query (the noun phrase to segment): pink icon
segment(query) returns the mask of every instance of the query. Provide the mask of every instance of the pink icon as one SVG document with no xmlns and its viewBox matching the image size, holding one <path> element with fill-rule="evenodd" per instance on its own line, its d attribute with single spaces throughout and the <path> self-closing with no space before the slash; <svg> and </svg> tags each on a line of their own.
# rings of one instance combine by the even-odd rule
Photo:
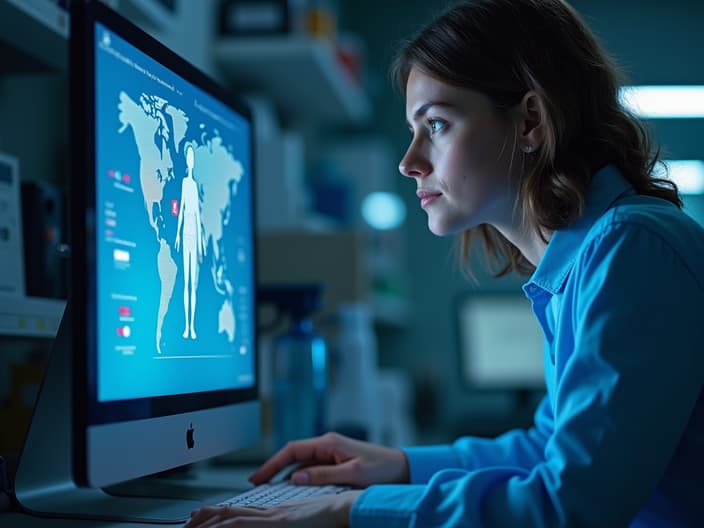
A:
<svg viewBox="0 0 704 528">
<path fill-rule="evenodd" d="M 178 216 L 179 208 L 179 203 L 177 199 L 172 199 L 171 202 L 171 212 L 173 216 Z"/>
<path fill-rule="evenodd" d="M 129 184 L 131 179 L 129 175 L 130 174 L 125 173 L 124 175 L 123 173 L 122 179 L 124 183 L 128 183 Z"/>
<path fill-rule="evenodd" d="M 108 176 L 111 178 L 113 178 L 115 174 L 115 171 L 113 169 L 109 169 L 108 172 Z"/>
</svg>

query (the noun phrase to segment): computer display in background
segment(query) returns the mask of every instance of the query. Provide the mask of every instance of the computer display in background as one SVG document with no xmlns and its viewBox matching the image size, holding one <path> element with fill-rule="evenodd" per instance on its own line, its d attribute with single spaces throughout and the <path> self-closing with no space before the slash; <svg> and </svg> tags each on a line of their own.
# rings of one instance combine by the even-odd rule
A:
<svg viewBox="0 0 704 528">
<path fill-rule="evenodd" d="M 463 382 L 474 389 L 495 389 L 512 390 L 543 389 L 545 385 L 544 380 L 544 337 L 538 322 L 533 313 L 529 302 L 525 297 L 509 295 L 474 295 L 463 297 L 458 303 L 458 317 L 460 360 L 460 370 Z"/>
<path fill-rule="evenodd" d="M 72 173 L 70 238 L 72 246 L 72 291 L 18 471 L 17 501 L 28 511 L 71 517 L 174 521 L 187 518 L 193 503 L 147 503 L 105 495 L 98 488 L 159 472 L 255 444 L 260 432 L 256 348 L 252 128 L 248 109 L 183 60 L 99 2 L 75 2 L 72 12 L 71 55 Z M 60 441 L 46 446 L 52 436 Z"/>
</svg>

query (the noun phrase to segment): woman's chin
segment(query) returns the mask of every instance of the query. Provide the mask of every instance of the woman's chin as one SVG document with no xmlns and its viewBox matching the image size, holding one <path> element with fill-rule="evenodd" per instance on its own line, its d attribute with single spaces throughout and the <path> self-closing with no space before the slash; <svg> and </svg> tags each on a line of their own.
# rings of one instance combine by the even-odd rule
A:
<svg viewBox="0 0 704 528">
<path fill-rule="evenodd" d="M 429 217 L 428 222 L 428 227 L 431 233 L 437 236 L 444 237 L 453 234 L 453 230 L 447 225 L 442 223 L 434 222 Z"/>
<path fill-rule="evenodd" d="M 443 237 L 458 234 L 476 225 L 474 222 L 450 222 L 442 221 L 442 219 L 434 218 L 429 215 L 428 218 L 428 227 L 431 233 L 437 236 Z"/>
</svg>

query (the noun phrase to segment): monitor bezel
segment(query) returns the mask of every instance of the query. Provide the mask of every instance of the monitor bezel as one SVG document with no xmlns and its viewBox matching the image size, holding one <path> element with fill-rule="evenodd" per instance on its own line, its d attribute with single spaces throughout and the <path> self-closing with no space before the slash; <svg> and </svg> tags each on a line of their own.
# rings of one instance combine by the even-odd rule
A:
<svg viewBox="0 0 704 528">
<path fill-rule="evenodd" d="M 98 22 L 188 82 L 198 87 L 231 108 L 247 120 L 250 128 L 250 172 L 255 175 L 254 125 L 249 107 L 243 101 L 225 90 L 198 69 L 139 28 L 96 0 L 74 2 L 72 9 L 72 32 L 70 42 L 70 108 L 72 137 L 81 139 L 72 142 L 71 151 L 72 162 L 70 202 L 71 244 L 72 251 L 70 300 L 74 316 L 72 320 L 73 358 L 73 416 L 75 474 L 77 481 L 86 483 L 88 472 L 86 456 L 88 430 L 90 426 L 164 417 L 257 400 L 259 392 L 258 382 L 259 364 L 257 349 L 256 291 L 252 291 L 252 311 L 250 315 L 253 332 L 254 382 L 252 387 L 104 402 L 98 402 L 97 391 L 96 243 L 96 201 L 95 168 L 96 158 L 95 65 L 95 27 Z M 250 186 L 251 199 L 250 208 L 252 231 L 252 255 L 253 289 L 257 285 L 256 254 L 256 206 L 255 185 L 253 180 Z"/>
</svg>

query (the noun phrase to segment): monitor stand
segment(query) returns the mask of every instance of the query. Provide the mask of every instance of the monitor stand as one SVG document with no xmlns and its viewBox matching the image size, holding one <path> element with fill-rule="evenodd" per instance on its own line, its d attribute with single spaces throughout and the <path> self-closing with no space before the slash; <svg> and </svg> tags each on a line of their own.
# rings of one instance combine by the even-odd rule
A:
<svg viewBox="0 0 704 528">
<path fill-rule="evenodd" d="M 107 494 L 101 489 L 78 487 L 73 476 L 73 464 L 72 377 L 73 371 L 70 309 L 68 303 L 52 350 L 16 472 L 14 492 L 18 504 L 29 513 L 44 516 L 66 518 L 99 519 L 120 522 L 165 523 L 183 523 L 193 510 L 203 506 L 201 502 L 191 500 L 133 497 L 120 497 Z"/>
</svg>

